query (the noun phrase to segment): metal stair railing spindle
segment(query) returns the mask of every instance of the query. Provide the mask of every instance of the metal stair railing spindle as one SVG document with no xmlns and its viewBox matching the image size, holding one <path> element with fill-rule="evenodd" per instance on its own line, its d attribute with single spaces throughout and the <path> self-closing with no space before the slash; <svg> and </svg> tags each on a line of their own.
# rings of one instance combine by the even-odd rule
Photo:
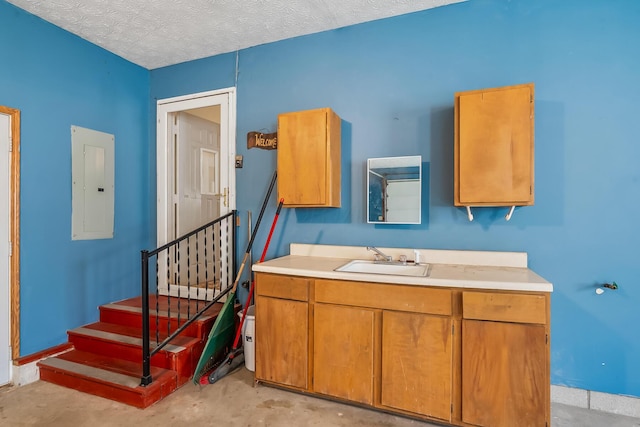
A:
<svg viewBox="0 0 640 427">
<path fill-rule="evenodd" d="M 168 344 L 215 304 L 232 290 L 235 279 L 236 256 L 235 251 L 237 210 L 228 213 L 152 251 L 141 250 L 142 326 L 142 365 L 141 386 L 146 386 L 154 382 L 151 373 L 151 358 Z M 151 317 L 154 316 L 150 308 L 150 263 L 155 260 L 155 332 L 156 336 L 155 345 L 151 345 Z M 166 336 L 160 343 L 160 296 L 159 289 L 166 279 L 167 308 L 166 315 L 167 327 Z M 191 238 L 195 238 L 196 264 L 194 274 L 190 272 L 191 253 L 189 249 Z M 181 267 L 180 244 L 187 244 L 187 254 L 182 259 L 187 262 L 186 271 Z M 186 320 L 180 308 L 180 301 L 184 289 L 186 289 Z M 177 304 L 177 313 L 172 315 L 178 320 L 175 328 L 172 332 L 172 316 L 171 310 L 172 300 Z M 196 286 L 196 301 L 195 314 L 191 311 L 192 286 Z M 200 262 L 204 270 L 205 283 L 191 283 L 191 279 L 200 280 Z M 200 304 L 200 289 L 204 285 L 204 291 L 202 308 Z M 199 246 L 199 232 L 204 235 L 204 244 Z M 207 247 L 207 236 L 210 232 L 211 237 L 210 248 Z"/>
<path fill-rule="evenodd" d="M 208 229 L 204 230 L 204 266 L 205 284 L 204 289 L 205 295 L 208 291 L 209 273 L 208 255 L 207 236 L 208 232 L 207 234 Z"/>
<path fill-rule="evenodd" d="M 196 272 L 195 271 L 196 277 L 196 282 L 198 285 L 196 288 L 196 312 L 199 307 L 199 302 L 198 298 L 200 297 L 200 278 L 199 261 L 200 263 L 199 254 L 199 238 L 200 232 L 196 236 L 195 242 Z M 188 309 L 187 316 L 190 317 L 190 304 Z"/>
<path fill-rule="evenodd" d="M 146 249 L 141 251 L 142 265 L 141 271 L 142 291 L 142 343 L 143 365 L 143 371 L 141 379 L 141 385 L 144 386 L 151 384 L 152 380 L 150 372 L 150 368 L 149 317 L 149 311 L 148 272 L 149 253 Z"/>
</svg>

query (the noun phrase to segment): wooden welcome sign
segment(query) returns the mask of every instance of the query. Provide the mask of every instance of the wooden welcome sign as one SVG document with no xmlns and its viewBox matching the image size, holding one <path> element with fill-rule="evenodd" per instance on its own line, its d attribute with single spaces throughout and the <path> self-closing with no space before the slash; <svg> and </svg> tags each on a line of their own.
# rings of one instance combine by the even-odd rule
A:
<svg viewBox="0 0 640 427">
<path fill-rule="evenodd" d="M 248 132 L 247 137 L 247 148 L 250 149 L 255 147 L 270 150 L 277 149 L 277 133 L 272 133 L 266 134 L 259 132 Z"/>
</svg>

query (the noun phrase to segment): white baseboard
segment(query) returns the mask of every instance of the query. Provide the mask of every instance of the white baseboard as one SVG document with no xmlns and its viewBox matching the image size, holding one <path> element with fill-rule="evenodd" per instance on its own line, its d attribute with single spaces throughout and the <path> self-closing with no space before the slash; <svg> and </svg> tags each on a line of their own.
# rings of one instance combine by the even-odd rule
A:
<svg viewBox="0 0 640 427">
<path fill-rule="evenodd" d="M 39 370 L 37 363 L 41 360 L 61 354 L 70 351 L 73 347 L 69 344 L 65 345 L 60 345 L 37 353 L 33 355 L 26 356 L 13 363 L 11 368 L 11 383 L 16 387 L 26 385 L 37 381 L 40 379 Z M 32 360 L 27 363 L 21 363 L 25 359 Z"/>
<path fill-rule="evenodd" d="M 640 398 L 631 396 L 618 395 L 563 386 L 555 385 L 551 385 L 551 399 L 552 403 L 557 403 L 621 415 L 640 418 Z"/>
<path fill-rule="evenodd" d="M 12 382 L 14 386 L 23 386 L 35 382 L 39 380 L 39 369 L 37 365 L 38 361 L 34 361 L 29 363 L 21 365 L 16 365 L 12 366 Z"/>
</svg>

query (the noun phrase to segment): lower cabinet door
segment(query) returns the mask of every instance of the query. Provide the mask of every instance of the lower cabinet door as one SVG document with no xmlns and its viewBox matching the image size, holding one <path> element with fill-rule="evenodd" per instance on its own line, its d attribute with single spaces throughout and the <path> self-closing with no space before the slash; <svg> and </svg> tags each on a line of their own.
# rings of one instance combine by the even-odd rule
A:
<svg viewBox="0 0 640 427">
<path fill-rule="evenodd" d="M 545 427 L 548 402 L 549 381 L 546 366 L 546 332 L 544 326 L 540 325 L 471 320 L 464 319 L 462 329 L 462 422 L 480 426 L 493 427 Z"/>
<path fill-rule="evenodd" d="M 452 322 L 450 318 L 411 313 L 393 312 L 384 311 L 382 319 L 382 362 L 381 405 L 451 421 L 452 407 Z"/>
<path fill-rule="evenodd" d="M 255 333 L 256 357 L 256 379 L 297 387 L 308 390 L 308 303 L 304 302 L 256 296 L 256 329 Z"/>
<path fill-rule="evenodd" d="M 373 405 L 374 372 L 375 321 L 376 310 L 316 303 L 314 311 L 314 371 L 313 390 L 318 393 L 346 399 L 370 405 Z"/>
</svg>

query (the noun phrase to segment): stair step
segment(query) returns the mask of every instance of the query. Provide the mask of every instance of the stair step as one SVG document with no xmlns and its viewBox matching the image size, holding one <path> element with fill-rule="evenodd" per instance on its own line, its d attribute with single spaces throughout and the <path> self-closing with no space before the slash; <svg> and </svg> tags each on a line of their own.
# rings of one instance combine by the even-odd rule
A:
<svg viewBox="0 0 640 427">
<path fill-rule="evenodd" d="M 99 322 L 68 331 L 69 340 L 77 350 L 99 354 L 134 362 L 142 361 L 142 346 L 141 329 Z M 168 344 L 151 358 L 151 365 L 167 369 L 175 370 L 181 378 L 180 383 L 185 377 L 187 381 L 192 374 L 204 346 L 204 342 L 196 338 L 178 336 L 172 343 Z M 155 347 L 155 338 L 150 342 L 152 351 Z"/>
<path fill-rule="evenodd" d="M 186 299 L 182 298 L 161 296 L 149 295 L 149 306 L 151 311 L 155 313 L 156 308 L 162 312 L 170 312 L 173 314 L 180 312 L 183 316 L 189 313 L 192 315 L 198 311 L 203 309 L 208 302 L 191 299 Z M 135 297 L 111 303 L 117 305 L 135 307 L 139 308 L 142 307 L 142 297 Z M 222 307 L 223 303 L 215 303 L 208 311 L 208 315 L 216 315 Z M 215 310 L 212 312 L 209 310 Z"/>
<path fill-rule="evenodd" d="M 53 358 L 70 362 L 86 365 L 90 367 L 106 370 L 118 374 L 134 378 L 139 385 L 142 374 L 142 363 L 139 361 L 129 361 L 100 354 L 81 351 L 76 349 L 57 355 Z M 157 367 L 151 365 L 151 374 L 154 378 L 166 372 L 172 372 L 169 370 Z"/>
<path fill-rule="evenodd" d="M 174 371 L 158 368 L 152 368 L 151 373 L 154 381 L 146 387 L 140 386 L 140 379 L 142 368 L 140 363 L 126 362 L 118 359 L 75 350 L 58 356 L 45 359 L 38 363 L 41 379 L 50 382 L 63 386 L 121 402 L 141 408 L 145 408 L 175 391 L 180 384 Z"/>
<path fill-rule="evenodd" d="M 72 372 L 80 376 L 90 377 L 100 381 L 114 384 L 123 387 L 134 388 L 140 385 L 140 378 L 126 375 L 107 370 L 89 366 L 83 363 L 74 362 L 58 358 L 49 358 L 40 363 L 40 367 L 45 366 L 56 370 Z"/>
<path fill-rule="evenodd" d="M 142 345 L 142 332 L 140 328 L 120 325 L 103 322 L 97 322 L 90 324 L 67 331 L 70 334 L 77 334 L 88 335 L 103 339 L 116 341 L 131 345 Z M 177 352 L 201 340 L 199 338 L 188 336 L 177 336 L 165 349 L 169 351 Z M 155 334 L 152 334 L 150 343 L 151 349 L 155 348 L 156 343 Z M 158 334 L 160 341 L 164 340 L 167 336 L 166 332 Z"/>
<path fill-rule="evenodd" d="M 205 302 L 199 301 L 183 301 L 179 303 L 176 298 L 159 297 L 158 302 L 158 316 L 156 324 L 156 300 L 154 295 L 150 300 L 150 330 L 155 332 L 156 328 L 160 331 L 166 333 L 169 323 L 171 332 L 176 330 L 198 311 L 205 307 Z M 109 323 L 140 327 L 142 326 L 142 307 L 141 298 L 138 297 L 100 306 L 100 320 Z M 212 305 L 199 319 L 195 321 L 183 331 L 181 335 L 193 336 L 201 338 L 206 337 L 222 307 L 221 302 Z"/>
<path fill-rule="evenodd" d="M 165 397 L 189 381 L 200 358 L 210 331 L 223 305 L 219 303 L 214 304 L 197 320 L 151 358 L 151 371 L 152 383 L 144 387 L 140 385 L 142 373 L 142 320 L 141 297 L 136 297 L 100 306 L 100 321 L 68 331 L 68 341 L 73 350 L 39 361 L 40 378 L 46 381 L 134 406 L 144 408 Z M 151 296 L 150 301 L 151 312 L 150 317 L 151 351 L 169 335 L 168 328 L 174 331 L 187 319 L 205 306 L 203 301 Z M 156 324 L 156 305 L 159 310 L 159 316 Z M 234 310 L 239 311 L 240 306 L 236 305 Z M 156 340 L 156 327 L 158 336 Z"/>
</svg>

